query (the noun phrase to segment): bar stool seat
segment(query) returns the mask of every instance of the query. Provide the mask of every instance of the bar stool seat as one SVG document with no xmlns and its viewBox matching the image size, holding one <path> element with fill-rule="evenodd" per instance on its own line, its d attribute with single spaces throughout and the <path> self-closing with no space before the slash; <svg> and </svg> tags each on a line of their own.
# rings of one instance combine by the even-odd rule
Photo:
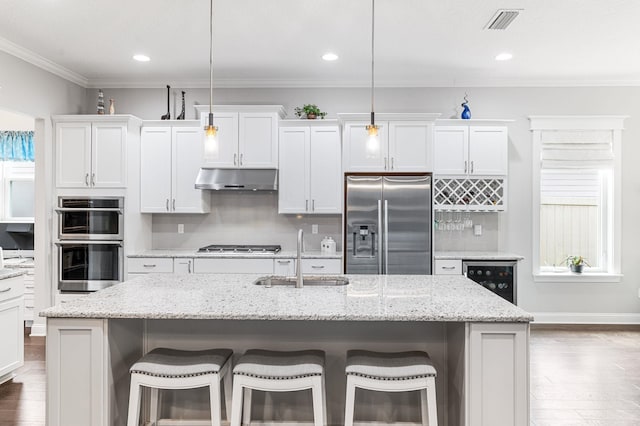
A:
<svg viewBox="0 0 640 426">
<path fill-rule="evenodd" d="M 225 394 L 227 413 L 231 404 L 231 359 L 232 351 L 228 349 L 218 349 L 194 351 L 188 351 L 165 348 L 156 348 L 143 356 L 130 368 L 131 378 L 128 419 L 127 426 L 139 426 L 140 417 L 141 387 L 151 387 L 151 396 L 150 419 L 155 426 L 158 420 L 159 389 L 189 389 L 209 386 L 211 407 L 212 426 L 221 426 L 220 379 L 224 380 Z"/>
<path fill-rule="evenodd" d="M 355 395 L 356 388 L 385 392 L 404 392 L 421 390 L 421 403 L 422 425 L 437 426 L 437 410 L 435 388 L 435 380 L 437 373 L 427 353 L 419 351 L 387 353 L 358 350 L 350 350 L 347 354 L 345 372 L 347 376 L 347 382 L 345 412 L 345 426 L 352 426 L 354 421 Z"/>
<path fill-rule="evenodd" d="M 325 377 L 324 373 L 325 355 L 323 351 L 315 350 L 284 352 L 253 349 L 247 351 L 237 362 L 233 370 L 233 396 L 231 416 L 231 426 L 240 426 L 251 422 L 251 390 L 258 390 L 268 392 L 290 392 L 308 389 L 312 391 L 314 426 L 326 425 Z"/>
</svg>

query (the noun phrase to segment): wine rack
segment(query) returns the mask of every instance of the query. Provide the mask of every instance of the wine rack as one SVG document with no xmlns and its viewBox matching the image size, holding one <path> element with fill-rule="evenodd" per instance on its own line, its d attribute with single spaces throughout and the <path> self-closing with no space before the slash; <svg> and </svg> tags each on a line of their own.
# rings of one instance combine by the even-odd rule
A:
<svg viewBox="0 0 640 426">
<path fill-rule="evenodd" d="M 502 211 L 506 210 L 506 179 L 502 178 L 473 178 L 454 177 L 450 178 L 434 178 L 434 209 L 437 211 L 468 211 L 489 212 Z"/>
</svg>

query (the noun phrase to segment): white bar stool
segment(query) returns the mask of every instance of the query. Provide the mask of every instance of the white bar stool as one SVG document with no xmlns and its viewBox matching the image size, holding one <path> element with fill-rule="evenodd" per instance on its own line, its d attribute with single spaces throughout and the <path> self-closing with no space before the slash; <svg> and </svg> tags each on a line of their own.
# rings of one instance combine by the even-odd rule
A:
<svg viewBox="0 0 640 426">
<path fill-rule="evenodd" d="M 251 391 L 256 390 L 270 392 L 288 392 L 311 389 L 312 393 L 313 413 L 315 426 L 326 426 L 325 374 L 324 373 L 325 355 L 323 351 L 315 350 L 286 352 L 259 350 L 254 349 L 246 352 L 237 362 L 233 370 L 233 397 L 231 415 L 231 426 L 250 425 L 251 417 Z"/>
<path fill-rule="evenodd" d="M 151 351 L 138 360 L 130 369 L 131 379 L 127 426 L 138 426 L 140 419 L 141 387 L 143 386 L 151 388 L 151 395 L 150 418 L 152 425 L 157 425 L 158 419 L 159 389 L 188 389 L 204 387 L 209 387 L 211 408 L 211 418 L 212 426 L 221 426 L 221 413 L 220 380 L 224 380 L 225 405 L 228 417 L 231 404 L 231 359 L 232 351 L 228 349 L 220 349 L 196 351 L 187 351 L 162 348 L 158 348 Z"/>
<path fill-rule="evenodd" d="M 437 426 L 437 413 L 435 379 L 436 371 L 427 353 L 418 351 L 394 353 L 385 353 L 357 350 L 348 351 L 345 371 L 347 376 L 345 411 L 345 426 L 353 426 L 356 388 L 385 392 L 403 392 L 421 390 L 421 403 L 422 425 Z"/>
</svg>

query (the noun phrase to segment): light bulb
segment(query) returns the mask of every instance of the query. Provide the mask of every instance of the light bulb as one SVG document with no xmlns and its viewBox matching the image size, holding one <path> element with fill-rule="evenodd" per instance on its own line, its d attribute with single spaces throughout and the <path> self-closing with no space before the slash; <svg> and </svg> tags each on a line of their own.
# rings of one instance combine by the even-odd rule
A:
<svg viewBox="0 0 640 426">
<path fill-rule="evenodd" d="M 218 130 L 217 126 L 209 125 L 205 127 L 204 156 L 206 161 L 216 160 L 219 159 L 219 147 L 217 131 Z"/>
<path fill-rule="evenodd" d="M 380 141 L 378 135 L 378 126 L 372 124 L 367 126 L 368 137 L 366 143 L 366 158 L 375 159 L 380 158 Z"/>
</svg>

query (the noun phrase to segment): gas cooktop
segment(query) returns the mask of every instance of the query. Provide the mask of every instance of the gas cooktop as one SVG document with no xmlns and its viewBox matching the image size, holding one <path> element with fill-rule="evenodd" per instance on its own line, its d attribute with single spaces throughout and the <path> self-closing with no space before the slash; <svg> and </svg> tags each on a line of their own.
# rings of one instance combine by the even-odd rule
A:
<svg viewBox="0 0 640 426">
<path fill-rule="evenodd" d="M 273 254 L 277 253 L 281 251 L 281 245 L 218 245 L 214 244 L 200 248 L 198 251 L 200 253 L 238 253 Z"/>
</svg>

